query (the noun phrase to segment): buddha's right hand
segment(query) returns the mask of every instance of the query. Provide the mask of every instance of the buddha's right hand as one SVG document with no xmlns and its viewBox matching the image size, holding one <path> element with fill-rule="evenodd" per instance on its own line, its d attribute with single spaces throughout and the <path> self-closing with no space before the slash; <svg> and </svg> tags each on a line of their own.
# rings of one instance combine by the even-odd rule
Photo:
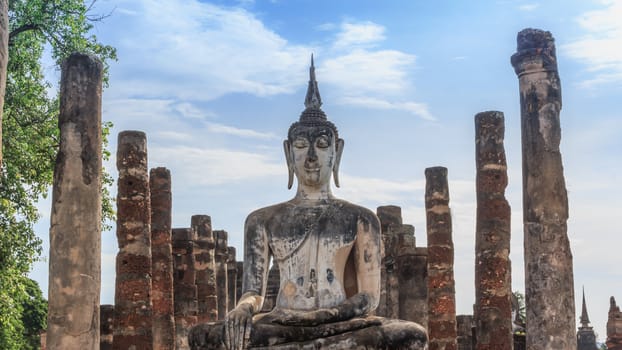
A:
<svg viewBox="0 0 622 350">
<path fill-rule="evenodd" d="M 250 338 L 252 323 L 252 306 L 249 304 L 241 303 L 226 315 L 224 324 L 225 336 L 225 347 L 229 350 L 241 350 L 245 349 Z"/>
</svg>

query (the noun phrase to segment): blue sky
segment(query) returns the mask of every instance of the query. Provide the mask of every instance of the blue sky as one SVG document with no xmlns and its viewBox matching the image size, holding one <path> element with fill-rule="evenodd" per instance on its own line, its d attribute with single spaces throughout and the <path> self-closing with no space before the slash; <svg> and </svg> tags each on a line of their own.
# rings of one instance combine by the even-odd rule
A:
<svg viewBox="0 0 622 350">
<path fill-rule="evenodd" d="M 506 194 L 512 208 L 512 248 L 513 290 L 524 290 L 521 193 L 520 111 L 517 79 L 510 64 L 510 57 L 516 50 L 516 32 L 531 27 L 552 31 L 556 41 L 563 96 L 561 147 L 570 204 L 569 234 L 574 256 L 577 313 L 580 309 L 581 285 L 585 285 L 591 321 L 603 341 L 610 295 L 622 300 L 622 237 L 617 220 L 622 210 L 621 118 L 622 66 L 622 1 L 323 1 L 296 1 L 98 0 L 94 13 L 113 13 L 93 30 L 101 41 L 118 48 L 119 60 L 110 67 L 110 86 L 103 95 L 103 119 L 114 123 L 111 149 L 116 152 L 116 134 L 123 130 L 144 130 L 148 136 L 150 167 L 165 166 L 172 170 L 174 227 L 187 227 L 193 214 L 211 214 L 214 229 L 226 229 L 241 258 L 244 219 L 251 210 L 291 198 L 295 192 L 288 191 L 282 144 L 289 126 L 302 112 L 310 54 L 314 53 L 324 111 L 338 127 L 346 143 L 341 168 L 341 188 L 333 190 L 337 196 L 370 208 L 391 204 L 402 206 L 404 222 L 415 225 L 418 244 L 425 247 L 424 168 L 441 165 L 449 169 L 456 265 L 455 270 L 458 314 L 471 314 L 474 301 L 475 162 L 474 115 L 480 111 L 499 110 L 505 113 L 507 154 L 510 182 Z M 117 246 L 114 232 L 102 233 L 102 303 L 114 302 L 114 263 Z M 44 217 L 36 229 L 47 245 L 50 207 L 48 201 L 39 204 Z M 31 275 L 47 289 L 46 262 L 38 264 Z M 115 177 L 114 158 L 107 166 Z"/>
</svg>

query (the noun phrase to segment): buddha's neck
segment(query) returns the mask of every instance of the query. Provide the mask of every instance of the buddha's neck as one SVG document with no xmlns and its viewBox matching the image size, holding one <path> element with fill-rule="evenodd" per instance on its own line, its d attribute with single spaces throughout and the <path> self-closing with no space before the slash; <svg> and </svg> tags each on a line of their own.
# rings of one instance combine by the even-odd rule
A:
<svg viewBox="0 0 622 350">
<path fill-rule="evenodd" d="M 299 185 L 297 191 L 295 199 L 302 201 L 310 201 L 310 202 L 326 200 L 334 198 L 330 188 L 330 184 L 327 184 L 320 187 L 314 187 L 302 185 Z"/>
</svg>

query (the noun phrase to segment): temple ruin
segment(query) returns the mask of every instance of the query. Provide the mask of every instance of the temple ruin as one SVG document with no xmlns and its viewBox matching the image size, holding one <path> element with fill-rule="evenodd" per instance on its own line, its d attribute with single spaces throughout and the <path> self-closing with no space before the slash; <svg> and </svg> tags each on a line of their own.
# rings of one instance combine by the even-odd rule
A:
<svg viewBox="0 0 622 350">
<path fill-rule="evenodd" d="M 553 37 L 547 32 L 529 29 L 519 33 L 517 53 L 511 59 L 519 80 L 522 123 L 525 250 L 527 314 L 526 336 L 514 334 L 509 253 L 510 231 L 510 208 L 504 193 L 508 181 L 503 141 L 504 119 L 502 111 L 483 112 L 477 115 L 475 135 L 477 209 L 475 281 L 474 315 L 456 315 L 452 226 L 449 202 L 448 170 L 442 166 L 425 169 L 426 188 L 425 194 L 427 246 L 417 246 L 414 226 L 402 223 L 401 207 L 394 205 L 379 206 L 374 216 L 379 218 L 380 244 L 378 306 L 374 313 L 377 317 L 415 322 L 428 331 L 429 350 L 544 349 L 595 350 L 595 336 L 589 321 L 584 297 L 579 330 L 575 330 L 572 260 L 567 233 L 567 199 L 559 150 L 561 97 Z M 98 181 L 101 158 L 99 133 L 101 100 L 101 67 L 84 56 L 77 56 L 67 61 L 63 71 L 63 82 L 76 79 L 75 84 L 86 86 L 87 108 L 70 112 L 75 93 L 68 88 L 61 89 L 61 146 L 55 177 L 51 238 L 49 313 L 46 349 L 82 348 L 87 349 L 191 349 L 189 336 L 194 326 L 208 322 L 222 322 L 243 298 L 244 269 L 249 269 L 249 262 L 236 260 L 236 249 L 228 245 L 228 232 L 212 229 L 212 217 L 203 214 L 190 217 L 187 227 L 171 228 L 171 173 L 165 168 L 148 169 L 147 135 L 137 131 L 124 131 L 119 134 L 117 161 L 119 176 L 117 236 L 119 247 L 114 305 L 99 305 L 99 259 L 82 259 L 70 262 L 67 243 L 78 241 L 86 251 L 80 256 L 99 256 L 99 189 L 89 185 Z M 622 314 L 612 296 L 607 327 L 607 349 L 622 349 Z M 279 265 L 273 262 L 266 274 L 267 286 L 261 310 L 270 311 L 278 304 L 281 287 Z M 312 271 L 297 283 L 314 296 L 320 274 L 332 283 L 334 271 Z M 66 184 L 79 182 L 85 192 L 76 195 L 94 201 L 80 213 L 68 211 L 76 200 Z M 311 91 L 302 117 L 321 120 L 319 91 Z M 91 154 L 93 163 L 64 163 L 81 151 Z M 90 225 L 87 234 L 72 229 L 74 215 Z M 344 279 L 344 289 L 350 297 L 357 288 L 357 281 Z M 72 142 L 86 138 L 92 142 L 76 154 Z M 339 344 L 347 344 L 349 332 L 332 339 Z M 72 235 L 62 242 L 57 241 L 61 228 Z M 309 91 L 317 88 L 313 68 Z M 66 296 L 67 290 L 81 291 Z M 84 339 L 72 339 L 77 332 Z M 290 168 L 290 187 L 294 171 Z"/>
<path fill-rule="evenodd" d="M 621 313 L 620 308 L 616 303 L 615 297 L 614 299 L 613 295 L 610 299 L 610 308 L 608 313 L 607 330 L 607 336 L 606 345 L 608 350 L 622 350 L 622 311 Z"/>
</svg>

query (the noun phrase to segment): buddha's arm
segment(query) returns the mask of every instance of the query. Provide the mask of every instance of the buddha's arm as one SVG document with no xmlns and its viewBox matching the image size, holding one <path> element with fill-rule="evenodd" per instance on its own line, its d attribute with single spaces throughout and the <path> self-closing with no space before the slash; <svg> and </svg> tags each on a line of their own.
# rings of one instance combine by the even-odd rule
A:
<svg viewBox="0 0 622 350">
<path fill-rule="evenodd" d="M 378 219 L 375 215 L 371 214 L 368 216 L 359 218 L 357 225 L 357 237 L 353 251 L 359 294 L 364 294 L 368 296 L 369 300 L 369 308 L 365 312 L 375 310 L 378 305 L 380 293 L 380 272 L 381 268 L 380 241 L 380 224 Z"/>
<path fill-rule="evenodd" d="M 243 293 L 235 308 L 225 316 L 225 344 L 228 350 L 240 350 L 245 349 L 250 336 L 252 325 L 252 316 L 260 311 L 263 305 L 269 267 L 270 252 L 267 235 L 264 227 L 260 222 L 257 215 L 253 213 L 247 219 L 245 226 L 244 264 L 243 281 Z"/>
</svg>

